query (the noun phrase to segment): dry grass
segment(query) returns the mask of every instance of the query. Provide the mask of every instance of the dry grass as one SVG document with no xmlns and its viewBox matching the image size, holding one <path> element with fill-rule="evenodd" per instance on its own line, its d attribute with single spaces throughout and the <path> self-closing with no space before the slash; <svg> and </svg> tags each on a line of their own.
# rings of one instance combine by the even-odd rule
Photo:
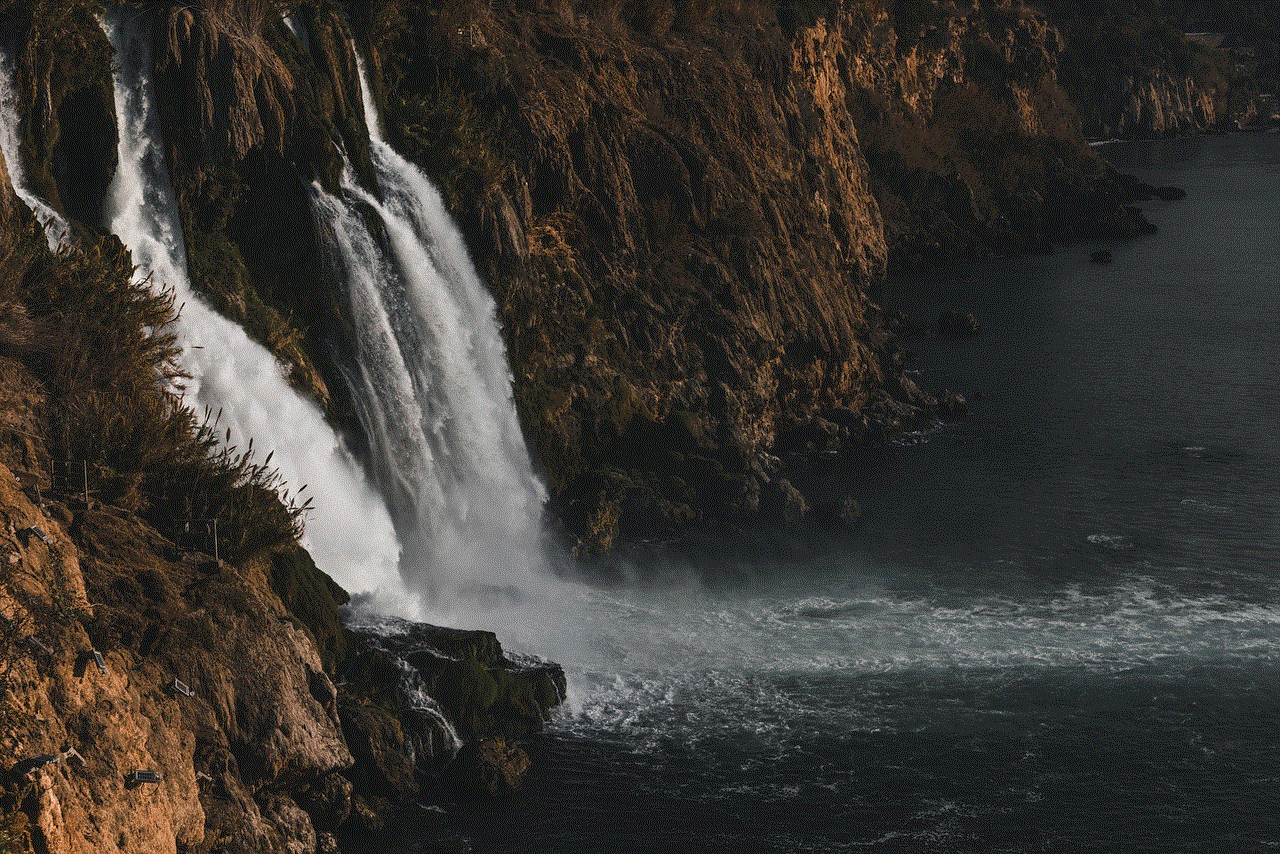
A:
<svg viewBox="0 0 1280 854">
<path fill-rule="evenodd" d="M 182 519 L 217 517 L 222 553 L 233 560 L 298 539 L 307 504 L 276 494 L 281 481 L 268 460 L 255 461 L 251 445 L 240 451 L 218 434 L 217 417 L 207 413 L 202 421 L 184 407 L 173 386 L 183 378 L 176 365 L 177 345 L 168 329 L 176 313 L 173 298 L 136 281 L 129 254 L 114 238 L 76 252 L 52 253 L 45 248 L 42 234 L 9 231 L 7 247 L 0 247 L 0 341 L 40 379 L 52 405 L 47 443 L 53 457 L 88 461 L 101 500 L 138 511 L 161 530 L 174 535 Z"/>
<path fill-rule="evenodd" d="M 183 148 L 196 166 L 211 166 L 218 157 L 207 150 L 239 159 L 256 146 L 264 144 L 282 151 L 297 114 L 294 93 L 297 84 L 285 64 L 264 38 L 267 27 L 277 21 L 286 4 L 272 0 L 187 0 L 166 16 L 164 46 L 157 45 L 156 67 L 162 98 L 168 101 L 169 115 L 183 119 L 171 130 L 186 137 Z M 171 8 L 173 3 L 153 2 L 144 5 Z"/>
</svg>

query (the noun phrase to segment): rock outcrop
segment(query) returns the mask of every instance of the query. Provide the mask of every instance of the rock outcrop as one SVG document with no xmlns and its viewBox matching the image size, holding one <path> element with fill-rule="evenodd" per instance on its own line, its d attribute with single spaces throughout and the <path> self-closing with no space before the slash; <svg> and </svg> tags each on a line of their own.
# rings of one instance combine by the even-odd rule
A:
<svg viewBox="0 0 1280 854">
<path fill-rule="evenodd" d="M 1120 80 L 1111 93 L 1099 99 L 1096 130 L 1102 138 L 1144 138 L 1203 132 L 1227 125 L 1228 111 L 1225 99 L 1208 90 L 1191 76 L 1176 77 L 1160 69 L 1140 78 L 1127 76 Z"/>
<path fill-rule="evenodd" d="M 60 852 L 308 852 L 348 836 L 386 830 L 405 806 L 424 796 L 433 799 L 518 786 L 528 758 L 511 739 L 536 733 L 565 694 L 564 675 L 555 664 L 506 658 L 492 634 L 404 624 L 395 638 L 349 637 L 341 687 L 334 686 L 316 646 L 317 620 L 281 601 L 309 583 L 268 555 L 236 565 L 181 550 L 129 511 L 42 490 L 38 506 L 6 465 L 0 464 L 0 806 L 18 851 Z M 469 745 L 463 765 L 447 773 L 458 794 L 446 796 L 440 784 L 459 744 Z"/>
<path fill-rule="evenodd" d="M 1243 2 L 1198 8 L 1184 4 L 1156 2 L 1141 4 L 1102 2 L 1088 6 L 1049 0 L 1043 6 L 1060 25 L 1065 41 L 1061 80 L 1077 106 L 1086 135 L 1100 140 L 1152 138 L 1248 127 L 1258 120 L 1261 93 L 1273 92 L 1280 74 L 1276 51 L 1280 35 L 1280 15 L 1273 4 Z"/>
<path fill-rule="evenodd" d="M 335 694 L 308 633 L 288 616 L 270 589 L 261 563 L 237 567 L 185 557 L 132 514 L 108 507 L 49 501 L 43 509 L 31 502 L 7 467 L 0 466 L 0 504 L 5 570 L 0 599 L 6 669 L 0 754 L 7 770 L 25 758 L 75 749 L 77 755 L 23 774 L 7 773 L 3 809 L 25 815 L 26 836 L 38 850 L 51 852 L 152 851 L 282 851 L 298 837 L 290 793 L 352 764 L 331 697 Z M 157 782 L 131 782 L 135 771 L 156 771 Z"/>
</svg>

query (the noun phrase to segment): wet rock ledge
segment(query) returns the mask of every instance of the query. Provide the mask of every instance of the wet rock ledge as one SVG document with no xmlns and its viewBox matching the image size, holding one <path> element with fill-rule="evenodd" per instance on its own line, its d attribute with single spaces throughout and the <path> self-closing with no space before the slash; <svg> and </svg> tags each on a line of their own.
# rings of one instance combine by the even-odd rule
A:
<svg viewBox="0 0 1280 854">
<path fill-rule="evenodd" d="M 50 493 L 38 474 L 0 464 L 0 831 L 0 851 L 73 852 L 328 852 L 368 850 L 410 810 L 516 787 L 529 761 L 515 741 L 539 730 L 564 695 L 564 673 L 552 663 L 508 657 L 492 633 L 399 623 L 389 627 L 390 637 L 343 628 L 337 612 L 347 596 L 295 546 L 232 564 L 180 549 L 131 511 Z"/>
</svg>

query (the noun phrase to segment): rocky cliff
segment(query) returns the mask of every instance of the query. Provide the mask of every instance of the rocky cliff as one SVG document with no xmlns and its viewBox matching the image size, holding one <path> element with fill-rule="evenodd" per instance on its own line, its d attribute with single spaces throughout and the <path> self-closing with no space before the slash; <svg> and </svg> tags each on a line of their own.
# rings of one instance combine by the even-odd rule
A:
<svg viewBox="0 0 1280 854">
<path fill-rule="evenodd" d="M 1227 126 L 1230 114 L 1224 96 L 1209 90 L 1191 76 L 1176 76 L 1158 68 L 1143 77 L 1124 76 L 1110 92 L 1102 96 L 1096 104 L 1096 120 L 1090 127 L 1102 138 L 1145 138 L 1202 132 Z"/>
<path fill-rule="evenodd" d="M 1056 79 L 1063 41 L 1044 17 L 1020 4 L 900 2 L 504 2 L 157 0 L 133 4 L 151 27 L 159 108 L 194 286 L 270 348 L 359 445 L 342 377 L 352 332 L 307 196 L 312 180 L 333 189 L 345 161 L 368 177 L 368 133 L 355 74 L 362 55 L 392 143 L 439 181 L 499 304 L 522 424 L 568 537 L 581 554 L 606 551 L 621 538 L 666 537 L 701 526 L 802 525 L 808 504 L 789 479 L 792 462 L 894 437 L 960 405 L 914 387 L 875 299 L 891 270 L 935 260 L 1036 248 L 1084 234 L 1131 234 L 1141 226 L 1121 182 L 1084 146 L 1079 119 Z M 398 802 L 436 792 L 451 730 L 468 742 L 449 779 L 476 790 L 510 787 L 528 760 L 507 740 L 533 732 L 565 691 L 556 667 L 509 660 L 491 635 L 410 629 L 395 643 L 351 632 L 338 619 L 344 597 L 295 546 L 299 509 L 275 498 L 269 470 L 229 450 L 163 390 L 174 343 L 161 331 L 174 306 L 129 285 L 131 258 L 103 229 L 102 204 L 116 161 L 110 49 L 86 0 L 0 0 L 0 25 L 15 57 L 21 153 L 31 187 L 74 223 L 77 251 L 54 255 L 6 183 L 0 193 L 5 273 L 0 279 L 0 374 L 4 421 L 0 498 L 7 566 L 0 589 L 4 640 L 2 840 L 21 850 L 316 851 L 384 826 Z M 228 513 L 222 561 L 196 554 L 178 521 Z M 93 488 L 78 500 L 53 460 L 78 459 Z M 840 503 L 821 511 L 836 521 L 853 513 Z"/>
<path fill-rule="evenodd" d="M 1085 148 L 1077 117 L 1054 77 L 1061 40 L 1044 18 L 1020 6 L 944 3 L 481 4 L 445 7 L 377 2 L 362 27 L 382 80 L 380 90 L 392 140 L 440 179 L 501 307 L 525 432 L 571 535 L 582 550 L 606 549 L 617 535 L 661 537 L 695 525 L 780 521 L 796 505 L 778 459 L 816 429 L 822 446 L 870 441 L 928 416 L 934 400 L 901 380 L 874 298 L 889 269 L 919 260 L 1039 248 L 1084 233 L 1127 233 L 1136 228 L 1106 167 Z"/>
<path fill-rule="evenodd" d="M 74 250 L 55 253 L 0 169 L 0 538 L 0 852 L 298 852 L 358 850 L 416 802 L 516 786 L 529 758 L 510 739 L 536 732 L 565 693 L 563 673 L 547 662 L 508 659 L 493 634 L 415 626 L 413 649 L 382 650 L 343 625 L 339 612 L 347 597 L 296 544 L 299 509 L 277 498 L 268 469 L 235 449 L 224 450 L 162 382 L 172 371 L 173 341 L 163 331 L 174 312 L 172 301 L 134 283 L 130 259 L 115 239 L 80 229 Z M 212 531 L 181 521 L 213 515 L 220 525 Z"/>
<path fill-rule="evenodd" d="M 455 747 L 452 726 L 409 705 L 402 691 L 398 660 L 383 654 L 380 672 L 354 637 L 351 682 L 335 688 L 317 646 L 324 629 L 303 608 L 292 612 L 281 598 L 316 576 L 287 558 L 263 556 L 234 565 L 178 548 L 132 512 L 58 495 L 36 505 L 8 467 L 0 464 L 0 539 L 5 567 L 0 592 L 0 837 L 16 852 L 285 852 L 337 851 L 340 840 L 385 830 L 399 809 L 425 793 L 439 798 L 439 776 L 449 767 L 452 796 L 517 784 L 528 757 L 499 739 L 536 732 L 565 691 L 559 668 L 514 666 L 489 633 L 430 629 L 430 644 L 416 644 L 417 655 L 431 658 L 420 670 L 467 742 L 461 763 L 450 764 Z M 501 755 L 478 762 L 469 753 L 497 749 Z"/>
<path fill-rule="evenodd" d="M 1085 132 L 1093 138 L 1148 138 L 1247 127 L 1258 122 L 1259 93 L 1273 92 L 1280 77 L 1276 46 L 1280 38 L 1280 16 L 1272 3 L 1206 4 L 1198 9 L 1188 4 L 1154 2 L 1140 5 L 1104 2 L 1086 6 L 1049 1 L 1044 6 L 1060 25 L 1065 42 L 1061 79 L 1079 110 Z"/>
<path fill-rule="evenodd" d="M 291 26 L 260 4 L 212 0 L 195 4 L 150 3 L 157 82 L 194 285 L 286 361 L 294 378 L 360 441 L 342 377 L 353 329 L 324 264 L 326 241 L 310 214 L 307 181 L 334 186 L 345 152 L 357 173 L 368 174 L 367 133 L 356 80 L 357 50 L 364 54 L 391 141 L 439 181 L 499 305 L 524 432 L 569 537 L 580 552 L 606 551 L 617 537 L 668 536 L 696 526 L 773 524 L 798 507 L 781 458 L 817 428 L 823 446 L 876 441 L 930 417 L 936 400 L 903 380 L 874 298 L 890 270 L 938 259 L 1034 249 L 1085 234 L 1134 234 L 1138 226 L 1108 168 L 1085 148 L 1078 118 L 1055 78 L 1063 41 L 1043 16 L 1019 5 L 979 3 L 431 4 L 398 0 L 284 3 Z M 72 3 L 55 14 L 16 7 L 27 158 L 55 206 L 92 225 L 113 160 L 108 57 L 86 4 Z M 69 156 L 75 139 L 88 159 Z"/>
</svg>

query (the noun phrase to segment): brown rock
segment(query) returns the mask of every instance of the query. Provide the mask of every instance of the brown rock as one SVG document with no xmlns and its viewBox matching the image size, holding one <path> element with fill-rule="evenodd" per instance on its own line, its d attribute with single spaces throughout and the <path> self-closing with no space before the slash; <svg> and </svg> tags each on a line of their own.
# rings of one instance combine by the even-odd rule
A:
<svg viewBox="0 0 1280 854">
<path fill-rule="evenodd" d="M 349 773 L 358 791 L 365 795 L 393 801 L 402 801 L 417 793 L 418 787 L 415 778 L 415 768 L 410 747 L 400 723 L 391 712 L 365 699 L 349 695 L 344 692 L 339 699 L 340 713 L 347 742 L 355 758 L 354 766 Z"/>
<path fill-rule="evenodd" d="M 502 739 L 489 739 L 468 744 L 461 749 L 448 770 L 449 777 L 456 791 L 463 795 L 478 796 L 484 795 L 493 796 L 513 792 L 520 788 L 522 778 L 529 768 L 530 762 L 528 755 L 523 749 Z"/>
<path fill-rule="evenodd" d="M 311 675 L 322 668 L 309 634 L 278 618 L 285 612 L 267 583 L 262 565 L 222 566 L 217 575 L 202 574 L 194 563 L 172 559 L 166 542 L 134 515 L 110 507 L 66 508 L 70 526 L 33 506 L 7 468 L 0 466 L 0 514 L 10 521 L 0 529 L 0 548 L 17 559 L 0 578 L 0 632 L 7 683 L 0 697 L 5 766 L 27 756 L 75 747 L 84 763 L 60 762 L 34 772 L 35 789 L 21 808 L 50 851 L 97 852 L 123 844 L 134 852 L 166 852 L 205 845 L 210 852 L 314 850 L 315 837 L 310 818 L 283 791 L 315 784 L 352 761 L 334 719 L 311 694 Z M 107 672 L 75 666 L 83 650 L 99 649 Z M 159 771 L 160 782 L 127 786 L 126 775 L 137 768 Z M 38 524 L 51 542 L 19 537 L 18 530 Z M 166 690 L 176 675 L 191 689 L 192 696 Z M 26 638 L 35 637 L 52 652 L 36 654 Z M 276 791 L 258 805 L 253 791 Z"/>
</svg>

